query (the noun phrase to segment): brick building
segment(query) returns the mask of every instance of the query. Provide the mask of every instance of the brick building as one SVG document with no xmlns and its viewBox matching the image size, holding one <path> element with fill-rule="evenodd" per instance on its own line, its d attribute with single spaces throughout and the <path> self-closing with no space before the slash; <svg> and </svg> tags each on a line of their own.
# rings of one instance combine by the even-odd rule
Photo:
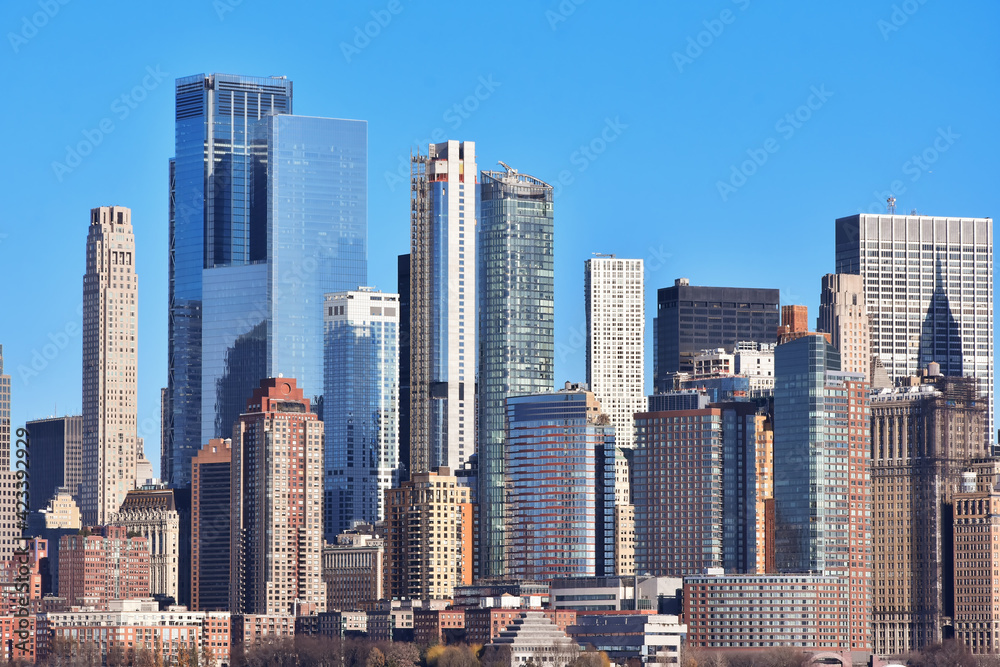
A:
<svg viewBox="0 0 1000 667">
<path fill-rule="evenodd" d="M 105 610 L 111 600 L 150 598 L 150 555 L 147 537 L 129 536 L 128 529 L 120 526 L 107 526 L 60 538 L 59 554 L 59 595 L 66 599 L 67 606 L 86 605 Z"/>
</svg>

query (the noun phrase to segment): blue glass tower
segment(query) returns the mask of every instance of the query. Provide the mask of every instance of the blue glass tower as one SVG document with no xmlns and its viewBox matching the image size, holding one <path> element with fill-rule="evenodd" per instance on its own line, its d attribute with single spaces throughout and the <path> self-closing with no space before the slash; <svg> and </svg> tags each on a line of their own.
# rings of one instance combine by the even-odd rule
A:
<svg viewBox="0 0 1000 667">
<path fill-rule="evenodd" d="M 296 378 L 308 397 L 318 397 L 322 391 L 322 305 L 324 292 L 352 289 L 366 282 L 367 127 L 366 122 L 292 116 L 292 83 L 284 79 L 213 74 L 187 77 L 177 80 L 176 153 L 170 167 L 170 306 L 168 400 L 170 441 L 163 474 L 175 487 L 190 484 L 190 459 L 210 437 L 226 437 L 260 379 L 281 374 Z"/>
</svg>

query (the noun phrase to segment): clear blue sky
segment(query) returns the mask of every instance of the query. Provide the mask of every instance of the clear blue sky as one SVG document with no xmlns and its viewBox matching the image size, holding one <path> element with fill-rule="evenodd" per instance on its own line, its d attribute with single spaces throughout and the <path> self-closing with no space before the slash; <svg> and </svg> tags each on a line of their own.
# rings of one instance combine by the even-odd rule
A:
<svg viewBox="0 0 1000 667">
<path fill-rule="evenodd" d="M 899 180 L 898 210 L 940 215 L 993 216 L 998 212 L 997 126 L 1000 6 L 993 2 L 855 0 L 833 3 L 766 3 L 761 0 L 717 0 L 695 3 L 614 3 L 595 0 L 488 3 L 440 2 L 276 3 L 242 0 L 159 3 L 89 3 L 82 0 L 7 0 L 0 11 L 5 156 L 0 165 L 4 212 L 0 226 L 0 341 L 12 380 L 14 427 L 29 419 L 81 410 L 81 297 L 88 210 L 113 203 L 133 208 L 139 279 L 139 423 L 149 459 L 159 463 L 159 388 L 166 384 L 167 276 L 167 161 L 173 151 L 173 78 L 203 72 L 288 76 L 294 83 L 296 114 L 364 119 L 369 122 L 369 283 L 394 290 L 396 255 L 408 251 L 408 190 L 396 173 L 416 144 L 425 145 L 438 129 L 449 139 L 475 140 L 481 169 L 501 161 L 560 186 L 556 200 L 556 381 L 584 379 L 582 262 L 595 251 L 647 259 L 647 385 L 652 373 L 651 339 L 656 290 L 685 275 L 693 284 L 780 287 L 783 303 L 806 303 L 815 317 L 821 275 L 834 269 L 833 220 L 863 210 L 883 210 L 884 192 Z M 66 172 L 67 146 L 95 142 L 92 152 Z M 732 168 L 755 156 L 762 163 L 745 181 L 731 180 Z M 936 138 L 950 132 L 946 152 L 933 153 Z M 912 162 L 926 150 L 932 162 Z"/>
</svg>

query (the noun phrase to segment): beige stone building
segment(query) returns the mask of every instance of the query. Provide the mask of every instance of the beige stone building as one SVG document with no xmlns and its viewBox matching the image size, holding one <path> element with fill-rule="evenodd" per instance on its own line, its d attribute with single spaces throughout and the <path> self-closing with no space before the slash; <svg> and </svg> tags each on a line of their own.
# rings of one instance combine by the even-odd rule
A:
<svg viewBox="0 0 1000 667">
<path fill-rule="evenodd" d="M 862 373 L 867 378 L 871 378 L 871 363 L 869 319 L 866 306 L 863 277 L 855 274 L 827 274 L 822 277 L 821 300 L 817 322 L 817 331 L 830 334 L 832 344 L 840 351 L 842 372 Z"/>
<path fill-rule="evenodd" d="M 964 475 L 962 491 L 953 497 L 954 523 L 954 636 L 975 655 L 1000 653 L 1000 578 L 997 574 L 1000 563 L 1000 493 L 996 489 L 1000 463 L 990 462 L 976 466 Z"/>
<path fill-rule="evenodd" d="M 61 488 L 56 493 L 49 501 L 45 511 L 45 528 L 50 529 L 78 529 L 82 527 L 80 510 L 69 489 Z"/>
<path fill-rule="evenodd" d="M 110 516 L 108 524 L 126 527 L 130 533 L 136 533 L 147 538 L 150 552 L 150 595 L 155 596 L 162 595 L 178 601 L 179 583 L 178 563 L 179 559 L 179 518 L 173 489 L 142 489 L 130 491 L 118 512 Z"/>
</svg>

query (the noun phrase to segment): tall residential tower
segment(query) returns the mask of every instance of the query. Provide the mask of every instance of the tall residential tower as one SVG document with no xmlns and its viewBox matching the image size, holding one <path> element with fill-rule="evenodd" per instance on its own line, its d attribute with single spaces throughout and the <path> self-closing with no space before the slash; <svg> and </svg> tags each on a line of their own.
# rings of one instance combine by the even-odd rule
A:
<svg viewBox="0 0 1000 667">
<path fill-rule="evenodd" d="M 135 483 L 137 458 L 137 275 L 135 269 L 135 246 L 130 209 L 118 206 L 91 209 L 83 293 L 83 353 L 82 514 L 85 525 L 104 525 L 111 514 L 116 512 Z"/>
<path fill-rule="evenodd" d="M 478 383 L 479 435 L 477 445 L 479 471 L 480 549 L 481 576 L 504 577 L 505 456 L 506 400 L 509 396 L 534 394 L 553 390 L 554 375 L 553 187 L 540 180 L 507 167 L 506 171 L 481 171 L 479 230 L 477 244 L 478 267 L 479 349 Z"/>
<path fill-rule="evenodd" d="M 477 173 L 474 142 L 452 141 L 430 144 L 426 155 L 417 154 L 411 157 L 410 349 L 410 476 L 441 467 L 457 470 L 475 451 L 476 275 L 476 251 Z"/>
</svg>

